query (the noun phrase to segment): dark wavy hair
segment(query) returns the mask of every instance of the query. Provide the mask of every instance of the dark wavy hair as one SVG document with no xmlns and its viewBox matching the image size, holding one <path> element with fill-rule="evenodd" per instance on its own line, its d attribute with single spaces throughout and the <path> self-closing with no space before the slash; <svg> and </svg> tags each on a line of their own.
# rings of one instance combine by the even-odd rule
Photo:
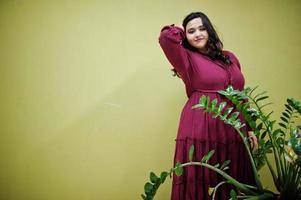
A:
<svg viewBox="0 0 301 200">
<path fill-rule="evenodd" d="M 203 25 L 207 31 L 209 36 L 207 44 L 208 52 L 208 56 L 213 60 L 219 60 L 228 65 L 232 64 L 232 63 L 228 55 L 226 55 L 222 52 L 223 48 L 223 44 L 220 39 L 208 17 L 203 13 L 201 12 L 192 12 L 183 19 L 182 25 L 184 29 L 185 34 L 186 36 L 186 27 L 188 23 L 192 20 L 196 18 L 200 18 L 202 19 Z M 193 51 L 197 51 L 197 49 L 191 46 L 188 41 L 186 37 L 185 37 L 182 42 L 183 47 Z M 179 76 L 179 75 L 174 68 L 173 70 L 175 75 Z"/>
<path fill-rule="evenodd" d="M 220 60 L 226 64 L 231 64 L 231 61 L 228 56 L 223 54 L 222 50 L 223 48 L 223 44 L 220 39 L 208 17 L 203 13 L 201 12 L 193 12 L 191 13 L 185 17 L 182 24 L 184 28 L 185 34 L 186 36 L 186 27 L 189 21 L 190 21 L 196 18 L 201 18 L 204 26 L 207 31 L 209 36 L 207 45 L 208 51 L 208 55 L 211 59 L 216 60 Z M 189 44 L 186 37 L 185 37 L 182 43 L 184 47 L 194 51 L 196 51 L 196 49 Z"/>
</svg>

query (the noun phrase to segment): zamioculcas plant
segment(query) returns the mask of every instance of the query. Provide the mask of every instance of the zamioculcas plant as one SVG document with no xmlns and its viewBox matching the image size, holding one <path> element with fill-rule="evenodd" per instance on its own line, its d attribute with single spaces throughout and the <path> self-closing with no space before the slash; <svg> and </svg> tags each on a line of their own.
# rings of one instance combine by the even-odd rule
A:
<svg viewBox="0 0 301 200">
<path fill-rule="evenodd" d="M 262 104 L 268 97 L 265 92 L 254 94 L 256 88 L 247 88 L 243 91 L 235 90 L 230 86 L 225 91 L 218 91 L 232 102 L 232 107 L 225 102 L 218 102 L 216 98 L 212 100 L 207 96 L 202 96 L 197 104 L 191 109 L 202 109 L 206 112 L 214 113 L 213 117 L 221 119 L 225 123 L 233 126 L 243 140 L 246 149 L 249 155 L 256 183 L 254 186 L 242 183 L 229 176 L 226 171 L 231 160 L 228 160 L 223 163 L 209 164 L 208 162 L 214 153 L 213 149 L 199 161 L 192 161 L 194 150 L 194 146 L 190 146 L 189 157 L 189 162 L 185 163 L 177 163 L 171 170 L 162 172 L 159 176 L 152 172 L 150 174 L 150 181 L 145 184 L 144 190 L 145 194 L 142 194 L 142 198 L 148 200 L 152 200 L 161 184 L 163 184 L 167 176 L 171 177 L 174 172 L 178 176 L 182 175 L 184 167 L 193 165 L 207 168 L 214 171 L 222 176 L 224 180 L 213 188 L 207 188 L 213 200 L 216 192 L 220 185 L 227 183 L 232 184 L 237 190 L 230 190 L 231 199 L 247 199 L 251 200 L 258 199 L 281 199 L 286 200 L 301 199 L 301 132 L 300 134 L 301 125 L 295 126 L 295 121 L 301 114 L 301 106 L 299 102 L 293 99 L 288 99 L 279 121 L 276 125 L 276 120 L 271 120 L 271 112 L 267 114 L 263 113 L 263 108 L 271 103 Z M 239 113 L 242 113 L 247 123 L 251 127 L 258 139 L 259 146 L 256 152 L 252 153 L 248 141 L 247 134 L 240 129 L 247 124 L 242 123 L 238 117 Z M 259 178 L 258 172 L 266 163 L 274 182 L 277 192 L 273 192 L 264 188 Z M 271 154 L 275 162 L 275 168 L 271 163 L 270 157 L 266 155 Z"/>
</svg>

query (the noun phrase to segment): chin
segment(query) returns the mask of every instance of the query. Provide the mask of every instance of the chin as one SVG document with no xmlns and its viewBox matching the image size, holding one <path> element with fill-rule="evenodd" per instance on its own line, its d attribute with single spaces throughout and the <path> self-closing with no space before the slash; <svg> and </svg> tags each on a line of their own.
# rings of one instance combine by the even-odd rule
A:
<svg viewBox="0 0 301 200">
<path fill-rule="evenodd" d="M 203 46 L 195 46 L 195 48 L 200 50 L 201 49 L 205 49 L 205 47 Z"/>
</svg>

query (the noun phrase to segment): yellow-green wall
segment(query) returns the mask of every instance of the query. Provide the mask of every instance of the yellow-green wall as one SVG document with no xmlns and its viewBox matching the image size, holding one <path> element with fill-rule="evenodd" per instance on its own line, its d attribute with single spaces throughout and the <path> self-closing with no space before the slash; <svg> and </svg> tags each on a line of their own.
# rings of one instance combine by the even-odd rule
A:
<svg viewBox="0 0 301 200">
<path fill-rule="evenodd" d="M 285 98 L 289 96 L 301 100 L 300 87 L 301 15 L 300 16 L 301 3 L 297 0 L 258 0 L 248 1 L 234 0 L 228 1 L 208 0 L 204 1 L 156 0 L 149 1 L 135 0 L 112 1 L 62 0 L 50 1 L 42 0 L 0 0 L 0 7 L 0 103 L 0 150 L 1 154 L 0 177 L 0 199 L 11 200 L 92 200 L 139 199 L 150 171 L 158 172 L 169 169 L 172 164 L 175 139 L 180 111 L 186 100 L 183 85 L 180 80 L 171 76 L 169 65 L 158 44 L 159 29 L 164 25 L 173 23 L 179 24 L 184 16 L 190 12 L 200 10 L 206 13 L 215 25 L 223 41 L 226 49 L 232 50 L 239 58 L 245 74 L 247 85 L 251 86 L 260 85 L 262 90 L 268 90 L 274 105 L 276 119 Z M 169 199 L 170 187 L 170 179 L 158 192 L 157 199 Z M 265 181 L 271 186 L 269 181 L 264 174 Z"/>
</svg>

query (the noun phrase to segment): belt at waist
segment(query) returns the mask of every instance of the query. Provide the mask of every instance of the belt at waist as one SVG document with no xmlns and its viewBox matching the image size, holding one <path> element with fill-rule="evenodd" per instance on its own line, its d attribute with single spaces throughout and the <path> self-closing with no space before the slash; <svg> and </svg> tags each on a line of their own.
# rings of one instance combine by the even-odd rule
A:
<svg viewBox="0 0 301 200">
<path fill-rule="evenodd" d="M 198 92 L 213 93 L 218 93 L 218 91 L 224 90 L 226 89 L 216 89 L 218 90 L 211 89 L 213 90 L 209 89 L 196 89 L 192 91 L 194 92 Z"/>
</svg>

